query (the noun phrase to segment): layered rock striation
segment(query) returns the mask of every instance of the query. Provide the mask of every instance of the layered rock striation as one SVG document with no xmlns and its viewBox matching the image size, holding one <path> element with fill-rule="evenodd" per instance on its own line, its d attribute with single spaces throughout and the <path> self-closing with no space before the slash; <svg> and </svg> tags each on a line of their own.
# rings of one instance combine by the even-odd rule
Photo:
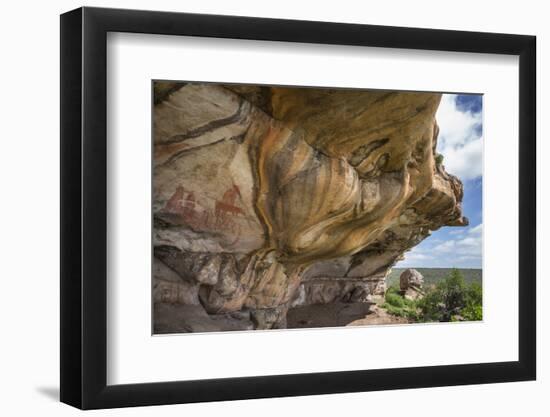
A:
<svg viewBox="0 0 550 417">
<path fill-rule="evenodd" d="M 207 321 L 206 330 L 285 328 L 288 308 L 311 304 L 366 301 L 371 295 L 384 294 L 386 274 L 403 254 L 443 225 L 458 226 L 468 224 L 461 211 L 462 183 L 437 163 L 435 151 L 438 131 L 435 115 L 440 99 L 440 94 L 376 91 L 156 82 L 155 86 L 153 207 L 154 217 L 154 295 L 157 312 L 166 311 L 166 304 L 187 306 Z M 200 331 L 199 326 L 178 327 L 179 331 Z M 157 331 L 170 331 L 160 325 Z"/>
</svg>

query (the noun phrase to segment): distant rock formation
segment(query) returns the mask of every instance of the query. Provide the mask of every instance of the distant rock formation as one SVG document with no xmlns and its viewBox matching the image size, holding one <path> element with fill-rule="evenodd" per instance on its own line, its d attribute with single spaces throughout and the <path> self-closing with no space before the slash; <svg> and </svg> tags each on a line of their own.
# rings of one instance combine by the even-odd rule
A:
<svg viewBox="0 0 550 417">
<path fill-rule="evenodd" d="M 422 288 L 424 281 L 424 279 L 421 273 L 415 269 L 406 269 L 401 273 L 400 278 L 400 290 L 405 291 L 411 287 Z"/>
<path fill-rule="evenodd" d="M 461 209 L 463 190 L 459 179 L 446 173 L 435 157 L 438 128 L 434 117 L 441 95 L 425 93 L 272 87 L 156 82 L 155 86 L 153 207 L 154 219 L 154 278 L 155 328 L 158 332 L 175 331 L 166 316 L 177 304 L 193 310 L 200 319 L 187 328 L 180 313 L 177 331 L 189 331 L 286 327 L 286 315 L 289 307 L 323 303 L 366 301 L 370 295 L 385 293 L 385 276 L 403 254 L 443 225 L 467 225 Z"/>
<path fill-rule="evenodd" d="M 400 286 L 401 294 L 405 297 L 409 299 L 417 299 L 421 297 L 424 293 L 422 289 L 424 281 L 424 279 L 421 273 L 415 269 L 407 269 L 401 273 L 400 278 Z"/>
</svg>

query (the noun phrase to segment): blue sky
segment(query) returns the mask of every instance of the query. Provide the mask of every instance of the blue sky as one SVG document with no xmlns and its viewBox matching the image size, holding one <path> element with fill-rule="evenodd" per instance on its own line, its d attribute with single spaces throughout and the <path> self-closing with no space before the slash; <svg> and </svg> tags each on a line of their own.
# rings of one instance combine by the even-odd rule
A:
<svg viewBox="0 0 550 417">
<path fill-rule="evenodd" d="M 440 129 L 437 149 L 444 157 L 443 164 L 447 172 L 456 175 L 462 180 L 464 187 L 463 211 L 470 222 L 469 227 L 442 227 L 410 251 L 404 254 L 405 259 L 399 262 L 395 267 L 437 267 L 482 268 L 482 142 L 483 138 L 482 113 L 482 95 L 464 95 L 444 94 L 436 116 Z"/>
</svg>

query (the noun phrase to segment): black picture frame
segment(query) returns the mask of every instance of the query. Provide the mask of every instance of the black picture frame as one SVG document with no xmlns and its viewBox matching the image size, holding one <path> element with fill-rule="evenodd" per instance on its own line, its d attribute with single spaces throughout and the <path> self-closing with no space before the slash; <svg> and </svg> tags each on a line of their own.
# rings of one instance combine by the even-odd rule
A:
<svg viewBox="0 0 550 417">
<path fill-rule="evenodd" d="M 532 36 L 288 20 L 96 8 L 84 7 L 61 15 L 61 357 L 61 401 L 82 409 L 88 409 L 292 396 L 534 380 L 536 376 L 536 223 L 536 38 Z M 108 32 L 120 32 L 328 44 L 514 55 L 519 56 L 519 311 L 519 361 L 505 362 L 265 376 L 107 386 L 107 303 L 107 183 L 106 40 Z"/>
</svg>

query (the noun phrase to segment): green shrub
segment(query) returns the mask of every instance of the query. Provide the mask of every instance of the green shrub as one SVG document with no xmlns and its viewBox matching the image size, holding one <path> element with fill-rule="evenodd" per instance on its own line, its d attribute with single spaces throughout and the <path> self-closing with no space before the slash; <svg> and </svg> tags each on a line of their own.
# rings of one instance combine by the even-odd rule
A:
<svg viewBox="0 0 550 417">
<path fill-rule="evenodd" d="M 401 308 L 405 306 L 404 298 L 400 295 L 396 293 L 387 293 L 385 299 L 386 303 L 392 306 Z"/>
<path fill-rule="evenodd" d="M 466 306 L 462 309 L 461 314 L 465 320 L 476 321 L 482 320 L 482 288 L 480 284 L 476 283 L 472 283 L 467 289 L 466 298 Z"/>
<path fill-rule="evenodd" d="M 462 310 L 461 314 L 464 319 L 468 321 L 479 321 L 483 319 L 482 309 L 482 305 L 475 305 L 471 306 L 467 306 Z"/>
<path fill-rule="evenodd" d="M 396 287 L 390 286 L 385 295 L 385 302 L 380 306 L 386 309 L 388 313 L 399 317 L 403 317 L 415 321 L 419 320 L 418 309 L 415 301 L 404 298 Z"/>
<path fill-rule="evenodd" d="M 482 303 L 482 286 L 478 283 L 473 281 L 467 289 L 467 302 L 473 305 L 481 305 Z"/>
</svg>

